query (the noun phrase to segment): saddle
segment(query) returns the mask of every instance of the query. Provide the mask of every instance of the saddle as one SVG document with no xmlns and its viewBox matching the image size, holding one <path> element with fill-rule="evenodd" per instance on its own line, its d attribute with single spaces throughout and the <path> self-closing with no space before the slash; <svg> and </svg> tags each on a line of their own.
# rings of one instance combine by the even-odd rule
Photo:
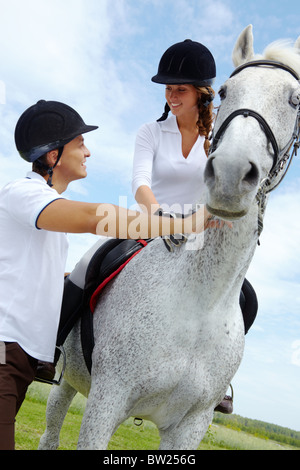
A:
<svg viewBox="0 0 300 470">
<path fill-rule="evenodd" d="M 58 331 L 57 344 L 58 348 L 62 346 L 66 338 L 77 321 L 81 320 L 81 337 L 82 349 L 87 368 L 91 374 L 92 360 L 92 354 L 94 346 L 93 321 L 93 313 L 98 299 L 101 292 L 104 288 L 126 265 L 135 256 L 152 240 L 131 240 L 109 239 L 95 253 L 90 261 L 86 272 L 85 285 L 83 290 L 74 284 L 67 275 L 65 282 L 61 313 L 61 318 Z M 256 318 L 258 308 L 258 304 L 256 294 L 252 286 L 249 281 L 245 278 L 240 295 L 240 305 L 244 319 L 245 333 L 246 334 Z"/>
</svg>

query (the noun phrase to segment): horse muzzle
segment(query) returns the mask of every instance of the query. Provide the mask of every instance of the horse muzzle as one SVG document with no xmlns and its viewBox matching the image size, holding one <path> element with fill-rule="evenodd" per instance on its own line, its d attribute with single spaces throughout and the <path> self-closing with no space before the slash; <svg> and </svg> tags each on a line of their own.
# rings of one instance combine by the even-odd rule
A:
<svg viewBox="0 0 300 470">
<path fill-rule="evenodd" d="M 217 150 L 208 159 L 204 175 L 207 191 L 206 199 L 208 211 L 214 215 L 227 220 L 231 220 L 238 219 L 246 215 L 257 193 L 260 180 L 260 172 L 257 165 L 253 159 L 246 158 L 234 158 Z"/>
</svg>

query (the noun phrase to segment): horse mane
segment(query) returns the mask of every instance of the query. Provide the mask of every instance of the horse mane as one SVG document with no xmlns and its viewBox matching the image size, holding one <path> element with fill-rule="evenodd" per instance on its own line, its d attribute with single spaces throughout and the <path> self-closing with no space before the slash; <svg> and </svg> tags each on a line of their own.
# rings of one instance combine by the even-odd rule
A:
<svg viewBox="0 0 300 470">
<path fill-rule="evenodd" d="M 300 50 L 295 47 L 290 40 L 277 40 L 268 45 L 264 51 L 262 55 L 255 55 L 255 59 L 260 59 L 271 60 L 283 63 L 293 69 L 300 76 Z"/>
</svg>

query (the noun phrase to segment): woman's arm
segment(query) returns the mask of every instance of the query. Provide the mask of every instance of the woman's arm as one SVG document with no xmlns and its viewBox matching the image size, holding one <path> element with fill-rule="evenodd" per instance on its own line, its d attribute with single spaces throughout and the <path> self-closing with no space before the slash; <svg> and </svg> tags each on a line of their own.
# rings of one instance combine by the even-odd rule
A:
<svg viewBox="0 0 300 470">
<path fill-rule="evenodd" d="M 160 206 L 153 193 L 150 187 L 149 187 L 145 185 L 141 185 L 136 192 L 135 197 L 136 200 L 139 205 L 144 212 L 148 212 L 150 214 L 154 214 L 160 207 Z"/>
<path fill-rule="evenodd" d="M 155 122 L 150 125 L 146 124 L 141 127 L 138 132 L 136 138 L 133 163 L 132 188 L 133 195 L 144 212 L 153 213 L 159 208 L 159 203 L 156 199 L 151 189 L 153 162 L 156 147 L 159 140 L 159 133 Z"/>
</svg>

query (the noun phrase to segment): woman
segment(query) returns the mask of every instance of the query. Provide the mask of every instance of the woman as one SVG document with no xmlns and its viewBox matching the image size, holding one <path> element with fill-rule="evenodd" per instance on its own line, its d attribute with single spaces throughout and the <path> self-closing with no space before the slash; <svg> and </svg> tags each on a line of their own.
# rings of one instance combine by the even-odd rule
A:
<svg viewBox="0 0 300 470">
<path fill-rule="evenodd" d="M 216 75 L 216 68 L 214 58 L 208 49 L 200 43 L 189 40 L 185 40 L 170 47 L 163 55 L 160 61 L 157 74 L 151 80 L 155 82 L 166 85 L 165 93 L 166 101 L 165 111 L 161 118 L 156 122 L 142 126 L 137 135 L 134 158 L 132 189 L 136 200 L 141 207 L 149 212 L 154 213 L 160 208 L 167 212 L 187 214 L 197 202 L 203 201 L 204 181 L 204 169 L 206 164 L 209 147 L 209 138 L 214 120 L 213 107 L 214 92 L 211 87 Z"/>
</svg>

